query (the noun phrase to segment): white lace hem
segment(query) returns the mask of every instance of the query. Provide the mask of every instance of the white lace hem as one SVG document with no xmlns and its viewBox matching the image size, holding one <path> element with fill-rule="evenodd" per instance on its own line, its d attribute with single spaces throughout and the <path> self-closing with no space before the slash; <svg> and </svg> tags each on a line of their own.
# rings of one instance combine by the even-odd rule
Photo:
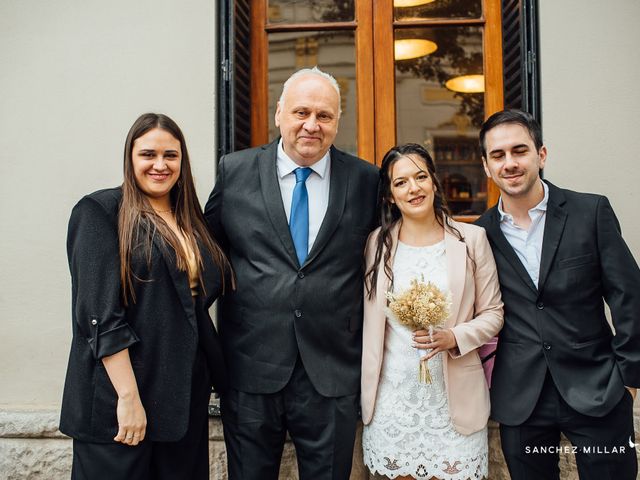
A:
<svg viewBox="0 0 640 480">
<path fill-rule="evenodd" d="M 416 479 L 430 479 L 434 477 L 440 480 L 478 480 L 487 478 L 488 472 L 488 453 L 483 453 L 474 458 L 464 458 L 460 457 L 456 460 L 437 455 L 427 459 L 424 454 L 418 453 L 413 457 L 400 460 L 370 451 L 365 453 L 363 461 L 372 474 L 382 475 L 392 479 L 402 476 L 409 476 Z"/>
</svg>

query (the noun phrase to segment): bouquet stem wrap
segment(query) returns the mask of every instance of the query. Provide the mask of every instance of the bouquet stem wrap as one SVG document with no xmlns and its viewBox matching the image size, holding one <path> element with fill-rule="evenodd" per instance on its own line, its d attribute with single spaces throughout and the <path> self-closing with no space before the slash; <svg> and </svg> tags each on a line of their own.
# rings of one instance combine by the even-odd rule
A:
<svg viewBox="0 0 640 480">
<path fill-rule="evenodd" d="M 425 359 L 421 359 L 420 363 L 419 374 L 419 382 L 422 383 L 428 384 L 432 383 L 432 379 L 427 363 L 428 361 Z"/>
<path fill-rule="evenodd" d="M 426 358 L 430 350 L 425 350 L 422 349 L 418 350 L 420 361 L 418 378 L 418 382 L 428 384 L 432 383 L 432 378 L 428 366 L 428 359 Z M 430 339 L 432 341 L 433 330 L 433 326 L 428 326 Z"/>
</svg>

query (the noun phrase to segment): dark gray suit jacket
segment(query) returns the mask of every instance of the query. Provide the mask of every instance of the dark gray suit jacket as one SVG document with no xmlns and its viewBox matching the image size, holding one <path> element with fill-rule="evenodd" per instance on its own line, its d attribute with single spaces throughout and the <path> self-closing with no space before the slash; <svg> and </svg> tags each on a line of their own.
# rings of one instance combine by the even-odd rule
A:
<svg viewBox="0 0 640 480">
<path fill-rule="evenodd" d="M 546 181 L 549 188 L 549 197 L 542 248 L 539 283 L 536 288 L 514 250 L 501 232 L 497 207 L 488 210 L 476 223 L 485 228 L 495 256 L 504 304 L 505 322 L 500 334 L 491 387 L 492 418 L 507 425 L 519 425 L 529 417 L 539 397 L 547 369 L 564 400 L 579 413 L 597 417 L 606 415 L 622 398 L 625 386 L 640 387 L 640 270 L 621 235 L 619 223 L 606 197 L 560 189 Z M 616 335 L 612 333 L 605 316 L 604 299 L 610 307 Z"/>
<path fill-rule="evenodd" d="M 250 393 L 271 393 L 281 390 L 288 382 L 299 354 L 310 380 L 320 394 L 331 398 L 359 392 L 362 333 L 363 269 L 363 251 L 368 234 L 374 228 L 378 174 L 377 167 L 332 147 L 329 202 L 324 220 L 304 265 L 299 266 L 290 233 L 278 183 L 276 163 L 277 140 L 271 144 L 230 154 L 221 159 L 215 187 L 205 208 L 205 214 L 213 234 L 224 246 L 237 276 L 237 289 L 221 298 L 220 334 L 233 388 Z"/>
</svg>

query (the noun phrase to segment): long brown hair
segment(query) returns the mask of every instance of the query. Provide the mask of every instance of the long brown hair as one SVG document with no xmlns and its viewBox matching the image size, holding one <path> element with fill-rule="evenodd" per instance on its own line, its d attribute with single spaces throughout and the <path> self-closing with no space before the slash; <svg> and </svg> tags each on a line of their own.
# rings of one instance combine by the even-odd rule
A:
<svg viewBox="0 0 640 480">
<path fill-rule="evenodd" d="M 434 161 L 426 149 L 419 144 L 409 143 L 403 145 L 392 147 L 384 156 L 379 172 L 378 196 L 377 201 L 377 212 L 380 231 L 376 240 L 374 262 L 365 274 L 365 285 L 368 298 L 373 299 L 375 295 L 379 265 L 382 259 L 385 274 L 393 286 L 393 271 L 390 262 L 392 245 L 391 230 L 401 220 L 402 215 L 396 204 L 392 202 L 391 183 L 391 174 L 393 166 L 402 157 L 413 155 L 423 160 L 434 187 L 434 197 L 433 206 L 437 222 L 444 228 L 456 235 L 459 240 L 464 241 L 463 235 L 451 222 L 451 214 L 447 204 L 442 185 L 436 173 Z"/>
<path fill-rule="evenodd" d="M 204 290 L 204 284 L 202 274 L 203 262 L 198 240 L 210 254 L 220 270 L 223 289 L 225 288 L 226 273 L 232 272 L 229 262 L 217 243 L 210 235 L 196 195 L 187 148 L 184 136 L 177 124 L 169 117 L 163 114 L 147 113 L 142 115 L 134 122 L 127 136 L 124 151 L 124 179 L 122 187 L 123 194 L 118 217 L 118 225 L 120 264 L 120 272 L 123 298 L 126 306 L 130 298 L 135 303 L 134 275 L 131 268 L 131 259 L 133 250 L 141 247 L 149 264 L 154 236 L 159 234 L 165 245 L 170 246 L 175 252 L 178 269 L 186 271 L 188 264 L 187 255 L 178 238 L 169 226 L 152 208 L 147 197 L 137 185 L 132 160 L 132 152 L 134 141 L 156 127 L 169 133 L 180 142 L 182 158 L 179 179 L 170 191 L 170 198 L 177 224 L 184 234 L 186 242 L 194 253 L 198 268 L 199 283 Z"/>
</svg>

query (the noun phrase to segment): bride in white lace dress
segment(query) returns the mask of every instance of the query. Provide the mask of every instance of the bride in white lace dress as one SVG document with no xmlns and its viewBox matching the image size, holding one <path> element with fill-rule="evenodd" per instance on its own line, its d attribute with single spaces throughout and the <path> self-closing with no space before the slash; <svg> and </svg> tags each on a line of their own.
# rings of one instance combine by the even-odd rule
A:
<svg viewBox="0 0 640 480">
<path fill-rule="evenodd" d="M 370 236 L 367 248 L 367 267 L 365 281 L 365 313 L 363 337 L 362 401 L 364 462 L 371 472 L 393 478 L 406 478 L 450 480 L 482 479 L 488 476 L 487 422 L 489 411 L 488 391 L 477 348 L 497 334 L 503 323 L 502 305 L 495 264 L 484 230 L 476 226 L 455 222 L 450 218 L 432 159 L 424 148 L 414 143 L 390 149 L 382 162 L 380 177 L 379 212 L 381 227 Z M 386 291 L 403 292 L 413 279 L 429 281 L 451 297 L 450 315 L 443 328 L 433 332 L 413 331 L 386 315 Z M 432 383 L 420 383 L 419 378 L 419 349 L 426 350 Z"/>
</svg>

